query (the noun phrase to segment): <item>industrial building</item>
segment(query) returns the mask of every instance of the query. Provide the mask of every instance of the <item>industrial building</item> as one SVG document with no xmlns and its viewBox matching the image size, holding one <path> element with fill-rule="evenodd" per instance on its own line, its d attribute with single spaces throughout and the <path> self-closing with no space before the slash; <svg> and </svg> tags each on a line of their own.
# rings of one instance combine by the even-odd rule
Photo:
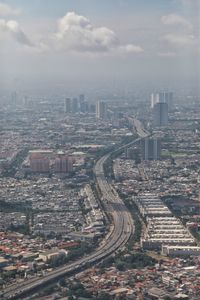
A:
<svg viewBox="0 0 200 300">
<path fill-rule="evenodd" d="M 194 248 L 196 244 L 194 239 L 187 228 L 183 226 L 183 224 L 177 218 L 173 216 L 171 212 L 166 205 L 162 202 L 160 198 L 155 195 L 151 194 L 144 194 L 135 199 L 135 203 L 136 203 L 141 214 L 145 219 L 147 224 L 145 233 L 141 239 L 141 245 L 143 249 L 148 250 L 162 250 L 163 254 L 168 255 L 175 253 L 180 254 L 185 252 L 190 253 L 182 250 L 190 248 L 191 253 L 198 255 L 198 249 Z M 166 248 L 171 246 L 173 248 Z"/>
</svg>

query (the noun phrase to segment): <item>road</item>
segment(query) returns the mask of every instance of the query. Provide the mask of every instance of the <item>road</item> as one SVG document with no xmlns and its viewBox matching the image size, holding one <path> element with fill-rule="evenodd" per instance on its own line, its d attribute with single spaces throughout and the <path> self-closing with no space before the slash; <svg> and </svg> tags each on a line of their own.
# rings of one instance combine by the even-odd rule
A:
<svg viewBox="0 0 200 300">
<path fill-rule="evenodd" d="M 135 118 L 131 119 L 133 120 L 133 123 L 135 128 L 138 135 L 142 138 L 148 137 L 150 134 L 145 128 L 144 130 L 144 127 L 141 121 Z"/>
<path fill-rule="evenodd" d="M 129 122 L 133 127 L 140 138 L 144 138 L 150 136 L 150 134 L 144 127 L 144 126 L 141 121 L 137 119 L 138 118 L 132 116 L 128 116 L 128 120 Z"/>
<path fill-rule="evenodd" d="M 135 125 L 137 133 L 140 137 L 128 144 L 124 145 L 112 152 L 104 156 L 98 160 L 94 168 L 94 172 L 96 177 L 96 181 L 102 194 L 102 200 L 106 212 L 109 213 L 112 219 L 112 228 L 107 237 L 105 237 L 104 243 L 91 254 L 84 257 L 72 263 L 58 268 L 39 278 L 38 277 L 27 280 L 21 283 L 15 284 L 4 289 L 2 299 L 20 299 L 24 296 L 35 291 L 40 287 L 44 285 L 55 281 L 64 276 L 69 276 L 94 264 L 115 253 L 124 247 L 134 230 L 134 224 L 131 215 L 123 202 L 115 190 L 105 177 L 103 166 L 112 153 L 116 151 L 122 150 L 138 142 L 143 138 L 149 135 L 147 131 L 143 127 L 142 123 L 135 118 Z"/>
<path fill-rule="evenodd" d="M 111 153 L 104 156 L 98 160 L 94 168 L 94 172 L 96 176 L 96 180 L 102 195 L 102 201 L 106 212 L 110 214 L 112 221 L 112 227 L 111 231 L 102 244 L 93 253 L 67 265 L 55 269 L 42 277 L 38 277 L 26 280 L 21 283 L 15 284 L 4 289 L 2 299 L 22 299 L 24 295 L 29 295 L 36 291 L 40 287 L 49 283 L 54 282 L 63 276 L 69 276 L 94 264 L 115 253 L 125 246 L 134 230 L 134 224 L 131 215 L 123 202 L 115 190 L 105 177 L 103 166 L 111 154 Z M 140 139 L 136 139 L 135 141 L 128 144 L 129 146 L 137 142 Z M 127 145 L 125 145 L 116 150 L 124 149 Z"/>
</svg>

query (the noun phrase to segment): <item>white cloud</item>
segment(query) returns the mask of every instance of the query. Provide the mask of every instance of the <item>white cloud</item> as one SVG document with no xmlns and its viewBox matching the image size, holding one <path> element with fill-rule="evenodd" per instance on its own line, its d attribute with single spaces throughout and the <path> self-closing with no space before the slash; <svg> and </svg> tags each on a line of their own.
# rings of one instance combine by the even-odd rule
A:
<svg viewBox="0 0 200 300">
<path fill-rule="evenodd" d="M 58 25 L 58 31 L 56 35 L 58 41 L 60 46 L 66 49 L 78 51 L 83 52 L 105 52 L 116 46 L 118 44 L 118 40 L 115 33 L 111 30 L 105 27 L 93 27 L 88 19 L 83 16 L 76 15 L 74 12 L 68 12 L 64 17 L 59 20 Z"/>
<path fill-rule="evenodd" d="M 78 15 L 73 12 L 68 12 L 65 16 L 58 21 L 58 31 L 55 36 L 56 36 L 56 40 L 57 46 L 61 49 L 69 50 L 75 52 L 98 53 L 104 52 L 102 53 L 112 52 L 116 50 L 124 51 L 126 53 L 134 52 L 135 53 L 142 52 L 142 48 L 139 46 L 130 44 L 126 45 L 121 45 L 116 33 L 112 30 L 106 27 L 96 27 L 92 25 L 89 19 L 83 16 Z"/>
<path fill-rule="evenodd" d="M 18 23 L 19 22 L 17 22 L 13 20 L 6 21 L 2 19 L 0 19 L 0 35 L 7 34 L 9 34 L 14 40 L 23 45 L 29 46 L 33 46 L 32 42 L 30 40 L 23 31 L 20 27 Z"/>
<path fill-rule="evenodd" d="M 10 16 L 14 16 L 20 14 L 20 10 L 18 9 L 16 9 L 4 3 L 0 3 L 0 16 L 3 17 Z"/>
<path fill-rule="evenodd" d="M 119 48 L 122 52 L 127 53 L 140 53 L 144 52 L 144 50 L 141 46 L 130 44 L 126 44 L 128 45 L 120 46 Z"/>
<path fill-rule="evenodd" d="M 171 14 L 167 15 L 161 17 L 161 22 L 165 25 L 179 25 L 189 28 L 187 29 L 192 29 L 193 27 L 192 25 L 188 20 L 181 16 L 176 14 Z"/>
<path fill-rule="evenodd" d="M 166 41 L 176 46 L 184 47 L 187 46 L 194 46 L 197 42 L 197 41 L 194 35 L 186 34 L 178 34 L 170 33 L 168 34 L 167 34 L 162 38 Z"/>
</svg>

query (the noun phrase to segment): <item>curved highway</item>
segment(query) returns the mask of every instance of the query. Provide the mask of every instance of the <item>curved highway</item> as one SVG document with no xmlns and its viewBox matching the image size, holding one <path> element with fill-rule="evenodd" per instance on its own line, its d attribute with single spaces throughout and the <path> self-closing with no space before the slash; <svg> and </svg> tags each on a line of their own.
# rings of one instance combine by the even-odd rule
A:
<svg viewBox="0 0 200 300">
<path fill-rule="evenodd" d="M 134 230 L 134 224 L 131 215 L 123 202 L 115 190 L 105 177 L 103 167 L 112 152 L 104 156 L 98 160 L 94 168 L 94 172 L 96 176 L 96 180 L 102 195 L 102 200 L 105 210 L 111 217 L 113 226 L 110 233 L 104 240 L 103 244 L 95 250 L 95 252 L 67 265 L 57 268 L 41 277 L 33 278 L 11 286 L 6 287 L 3 292 L 2 299 L 20 299 L 24 296 L 32 293 L 42 286 L 49 283 L 54 282 L 63 276 L 69 276 L 92 265 L 113 254 L 124 247 Z M 138 139 L 116 150 L 117 151 L 137 142 L 139 139 Z"/>
<path fill-rule="evenodd" d="M 142 138 L 148 137 L 150 134 L 144 127 L 141 121 L 135 118 L 132 118 L 135 129 L 138 135 Z"/>
</svg>

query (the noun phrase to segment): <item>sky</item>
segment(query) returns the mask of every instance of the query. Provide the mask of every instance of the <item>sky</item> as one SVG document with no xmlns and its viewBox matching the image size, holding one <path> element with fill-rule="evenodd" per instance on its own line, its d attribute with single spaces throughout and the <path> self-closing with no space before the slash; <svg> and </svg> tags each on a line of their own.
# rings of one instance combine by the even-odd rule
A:
<svg viewBox="0 0 200 300">
<path fill-rule="evenodd" d="M 102 87 L 112 90 L 123 89 L 133 89 L 138 86 L 143 87 L 150 85 L 156 88 L 164 88 L 181 87 L 185 85 L 198 86 L 199 62 L 200 49 L 199 32 L 200 21 L 199 0 L 80 0 L 0 0 L 0 88 L 19 89 L 23 90 L 42 88 L 46 90 L 50 89 L 61 90 L 90 90 Z"/>
</svg>

